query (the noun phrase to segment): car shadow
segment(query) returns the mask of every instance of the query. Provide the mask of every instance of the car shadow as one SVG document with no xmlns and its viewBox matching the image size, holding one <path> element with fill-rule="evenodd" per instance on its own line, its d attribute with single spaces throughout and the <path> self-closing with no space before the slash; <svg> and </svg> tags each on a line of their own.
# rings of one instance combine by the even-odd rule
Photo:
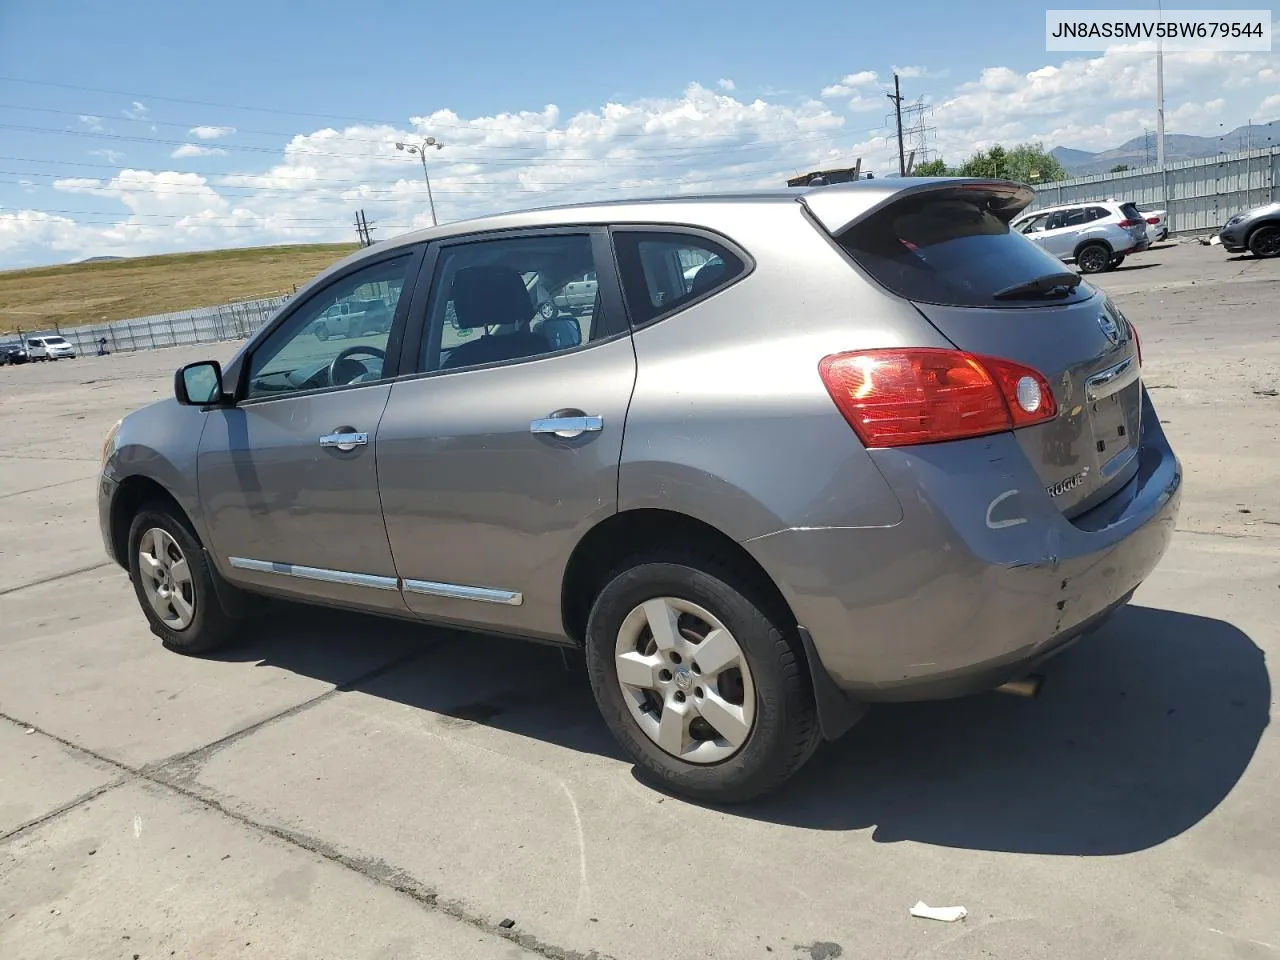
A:
<svg viewBox="0 0 1280 960">
<path fill-rule="evenodd" d="M 1113 268 L 1110 272 L 1117 273 L 1134 271 L 1153 268 L 1161 266 L 1162 262 L 1144 262 L 1142 263 L 1124 264 Z"/>
<path fill-rule="evenodd" d="M 781 791 L 749 804 L 717 808 L 727 815 L 816 830 L 871 830 L 877 842 L 912 840 L 946 847 L 1081 856 L 1117 855 L 1150 848 L 1186 831 L 1221 803 L 1246 770 L 1269 719 L 1271 688 L 1263 653 L 1246 634 L 1223 620 L 1130 605 L 1100 629 L 1045 665 L 1046 682 L 1035 701 L 994 694 L 933 703 L 877 705 L 847 737 L 825 745 Z M 623 759 L 596 711 L 579 655 L 516 640 L 394 623 L 351 615 L 301 610 L 263 624 L 243 646 L 224 652 L 223 658 L 264 662 L 436 714 L 448 725 L 476 723 L 575 750 Z M 348 647 L 355 642 L 368 657 L 358 676 Z"/>
</svg>

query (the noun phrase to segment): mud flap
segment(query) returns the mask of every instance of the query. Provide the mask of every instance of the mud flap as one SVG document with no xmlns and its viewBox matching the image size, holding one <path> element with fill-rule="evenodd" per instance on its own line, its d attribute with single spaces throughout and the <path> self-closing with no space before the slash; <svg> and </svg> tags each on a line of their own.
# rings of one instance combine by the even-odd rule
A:
<svg viewBox="0 0 1280 960">
<path fill-rule="evenodd" d="M 803 646 L 810 675 L 821 733 L 825 740 L 832 741 L 842 736 L 858 722 L 867 711 L 868 705 L 852 698 L 838 687 L 825 670 L 810 634 L 802 625 L 797 628 Z"/>
</svg>

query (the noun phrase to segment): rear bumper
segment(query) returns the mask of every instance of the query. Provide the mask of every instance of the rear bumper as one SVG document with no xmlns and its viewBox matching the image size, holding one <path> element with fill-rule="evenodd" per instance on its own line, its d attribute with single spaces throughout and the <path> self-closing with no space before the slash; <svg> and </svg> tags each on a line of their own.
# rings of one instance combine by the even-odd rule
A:
<svg viewBox="0 0 1280 960">
<path fill-rule="evenodd" d="M 835 684 L 858 699 L 868 701 L 937 699 L 982 691 L 1024 674 L 1032 665 L 1093 628 L 1128 597 L 1158 564 L 1172 536 L 1181 497 L 1181 467 L 1168 443 L 1146 396 L 1139 471 L 1125 487 L 1094 510 L 1070 521 L 1060 515 L 1011 434 L 969 441 L 871 453 L 903 505 L 903 521 L 891 527 L 787 530 L 745 544 L 777 582 Z"/>
</svg>

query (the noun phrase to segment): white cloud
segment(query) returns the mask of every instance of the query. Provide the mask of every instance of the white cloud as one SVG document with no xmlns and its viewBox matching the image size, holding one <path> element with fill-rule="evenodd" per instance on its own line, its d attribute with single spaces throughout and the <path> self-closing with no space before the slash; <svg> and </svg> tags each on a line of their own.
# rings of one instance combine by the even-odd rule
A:
<svg viewBox="0 0 1280 960">
<path fill-rule="evenodd" d="M 875 71 L 866 70 L 845 75 L 839 82 L 823 88 L 820 95 L 826 99 L 849 96 L 855 94 L 859 88 L 878 85 L 878 75 Z"/>
<path fill-rule="evenodd" d="M 100 149 L 89 150 L 89 154 L 93 156 L 101 157 L 111 164 L 119 163 L 126 156 L 125 153 L 111 149 L 104 148 Z"/>
<path fill-rule="evenodd" d="M 717 86 L 722 90 L 728 92 L 732 92 L 736 90 L 736 84 L 732 79 L 722 78 L 717 81 Z"/>
<path fill-rule="evenodd" d="M 87 128 L 90 132 L 103 132 L 105 128 L 100 117 L 92 115 L 80 115 L 78 119 L 83 126 Z"/>
<path fill-rule="evenodd" d="M 236 128 L 231 126 L 222 126 L 202 125 L 191 128 L 189 133 L 198 138 L 204 140 L 216 139 L 236 133 Z"/>
<path fill-rule="evenodd" d="M 926 67 L 918 65 L 910 65 L 901 67 L 894 67 L 893 72 L 899 76 L 900 80 L 913 79 L 937 79 L 945 77 L 950 73 L 946 70 L 932 70 Z"/>
<path fill-rule="evenodd" d="M 171 153 L 171 158 L 176 159 L 220 155 L 226 155 L 225 149 L 188 143 L 184 143 Z"/>
<path fill-rule="evenodd" d="M 752 98 L 716 85 L 693 84 L 669 97 L 612 100 L 570 115 L 555 106 L 466 118 L 443 107 L 394 125 L 359 125 L 299 132 L 264 166 L 239 166 L 223 175 L 125 170 L 108 179 L 64 179 L 54 185 L 60 192 L 90 195 L 120 210 L 113 224 L 77 223 L 29 211 L 7 211 L 0 263 L 47 262 L 69 254 L 129 254 L 278 242 L 352 239 L 351 211 L 364 208 L 381 239 L 431 222 L 419 158 L 395 151 L 395 142 L 437 136 L 446 146 L 427 157 L 438 214 L 446 221 L 548 203 L 775 185 L 804 170 L 863 162 L 863 169 L 883 174 L 897 170 L 896 140 L 873 111 L 889 112 L 884 76 L 870 70 L 847 74 L 818 96 L 771 94 Z M 992 144 L 1028 140 L 1092 150 L 1114 147 L 1154 127 L 1154 73 L 1149 56 L 1110 52 L 1104 56 L 1061 61 L 1025 72 L 995 64 L 940 93 L 931 122 L 937 131 L 931 146 L 952 163 Z M 1167 121 L 1171 133 L 1211 134 L 1280 109 L 1280 93 L 1257 105 L 1265 87 L 1226 88 L 1226 75 L 1264 76 L 1280 67 L 1277 54 L 1166 54 Z M 192 142 L 174 151 L 181 158 L 205 157 L 222 150 L 211 142 Z"/>
<path fill-rule="evenodd" d="M 1265 119 L 1265 118 L 1273 114 L 1280 114 L 1280 93 L 1270 95 L 1263 100 L 1259 106 L 1258 113 L 1264 115 L 1264 122 L 1271 122 Z"/>
<path fill-rule="evenodd" d="M 135 100 L 130 107 L 122 109 L 122 113 L 127 117 L 133 119 L 143 119 L 149 113 L 149 108 L 142 103 Z"/>
</svg>

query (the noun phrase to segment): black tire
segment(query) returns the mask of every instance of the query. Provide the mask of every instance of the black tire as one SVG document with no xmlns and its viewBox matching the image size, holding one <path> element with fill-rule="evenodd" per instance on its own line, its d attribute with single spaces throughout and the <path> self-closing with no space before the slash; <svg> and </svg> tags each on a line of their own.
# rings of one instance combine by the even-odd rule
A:
<svg viewBox="0 0 1280 960">
<path fill-rule="evenodd" d="M 592 690 L 608 728 L 632 759 L 671 792 L 699 801 L 715 803 L 741 803 L 774 790 L 796 772 L 812 754 L 821 739 L 807 669 L 795 631 L 784 610 L 778 610 L 752 576 L 723 559 L 667 551 L 636 555 L 617 567 L 595 599 L 588 620 L 585 654 Z M 614 652 L 624 618 L 642 602 L 659 597 L 672 597 L 693 602 L 716 616 L 737 640 L 750 669 L 755 691 L 755 720 L 744 744 L 733 755 L 713 764 L 690 763 L 664 751 L 641 729 L 622 696 Z"/>
<path fill-rule="evenodd" d="M 1258 258 L 1269 258 L 1280 256 L 1280 226 L 1265 225 L 1254 230 L 1249 239 L 1249 248 L 1251 253 Z"/>
<path fill-rule="evenodd" d="M 1125 254 L 1120 254 L 1114 256 L 1110 262 L 1109 269 L 1114 269 L 1120 266 L 1125 261 Z"/>
<path fill-rule="evenodd" d="M 1109 247 L 1102 243 L 1089 243 L 1080 248 L 1076 255 L 1076 262 L 1083 274 L 1092 274 L 1103 272 L 1109 268 L 1113 255 Z"/>
<path fill-rule="evenodd" d="M 129 571 L 138 601 L 153 631 L 168 649 L 186 655 L 207 653 L 225 645 L 236 637 L 239 623 L 225 613 L 218 599 L 214 580 L 219 576 L 207 563 L 204 552 L 185 518 L 173 507 L 164 503 L 149 503 L 140 508 L 131 525 L 128 540 Z M 153 528 L 159 528 L 173 538 L 187 562 L 194 596 L 192 621 L 183 629 L 175 630 L 156 613 L 146 593 L 140 568 L 140 546 L 143 535 Z"/>
<path fill-rule="evenodd" d="M 548 320 L 555 318 L 558 314 L 558 308 L 554 301 L 549 299 L 544 301 L 538 306 L 537 311 L 543 318 Z"/>
</svg>

